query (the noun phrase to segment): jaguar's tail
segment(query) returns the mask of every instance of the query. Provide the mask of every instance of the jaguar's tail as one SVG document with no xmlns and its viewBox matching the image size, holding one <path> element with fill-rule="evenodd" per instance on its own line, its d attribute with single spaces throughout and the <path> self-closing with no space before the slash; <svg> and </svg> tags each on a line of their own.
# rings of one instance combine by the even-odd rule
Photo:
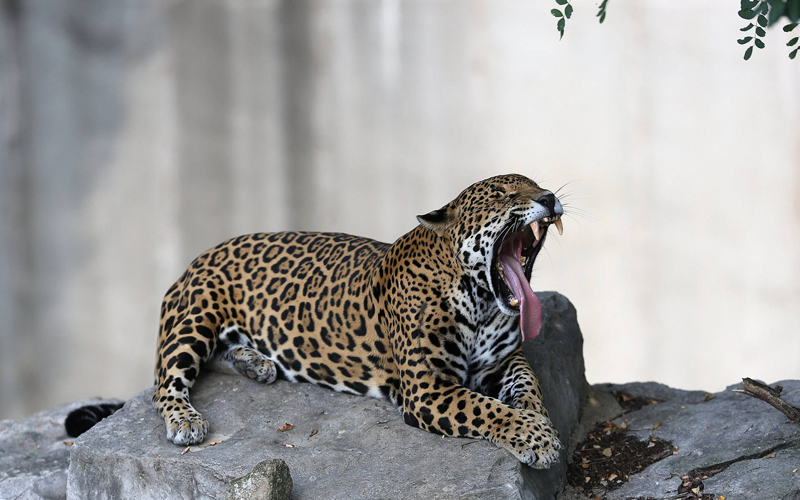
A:
<svg viewBox="0 0 800 500">
<path fill-rule="evenodd" d="M 125 403 L 104 403 L 106 404 L 87 405 L 74 410 L 69 413 L 65 421 L 65 428 L 68 435 L 72 437 L 77 437 L 90 429 L 101 420 L 111 415 L 121 408 Z"/>
</svg>

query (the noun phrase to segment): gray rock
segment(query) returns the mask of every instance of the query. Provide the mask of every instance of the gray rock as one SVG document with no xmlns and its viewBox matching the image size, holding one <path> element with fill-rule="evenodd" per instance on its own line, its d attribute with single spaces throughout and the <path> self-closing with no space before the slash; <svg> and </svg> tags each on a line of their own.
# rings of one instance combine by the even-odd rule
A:
<svg viewBox="0 0 800 500">
<path fill-rule="evenodd" d="M 523 342 L 523 352 L 538 376 L 548 412 L 558 431 L 560 438 L 566 449 L 570 449 L 571 437 L 579 422 L 582 406 L 589 389 L 584 376 L 583 341 L 577 321 L 577 314 L 573 305 L 562 295 L 555 293 L 537 293 L 542 304 L 543 312 L 543 331 L 535 340 Z M 521 467 L 525 490 L 531 492 L 534 498 L 551 499 L 563 488 L 566 473 L 567 453 L 562 450 L 560 461 L 547 470 L 539 470 L 526 467 Z"/>
<path fill-rule="evenodd" d="M 211 422 L 210 434 L 202 445 L 193 447 L 187 453 L 166 440 L 164 425 L 151 406 L 152 387 L 131 400 L 112 418 L 106 420 L 78 439 L 72 449 L 67 495 L 69 499 L 154 498 L 224 498 L 236 480 L 250 474 L 256 465 L 268 459 L 281 459 L 289 465 L 294 486 L 292 499 L 521 499 L 552 498 L 563 487 L 564 464 L 548 471 L 533 470 L 521 465 L 511 454 L 487 442 L 464 439 L 448 439 L 405 425 L 398 410 L 385 401 L 336 393 L 308 384 L 292 384 L 281 381 L 266 387 L 243 377 L 209 372 L 201 376 L 192 392 L 193 403 Z M 572 305 L 560 294 L 540 294 L 546 314 L 542 335 L 525 349 L 541 379 L 545 402 L 565 444 L 577 424 L 584 388 L 582 341 Z M 293 424 L 293 430 L 279 432 L 286 422 Z"/>
<path fill-rule="evenodd" d="M 256 465 L 250 473 L 231 482 L 228 487 L 226 500 L 285 500 L 289 498 L 292 490 L 293 484 L 288 467 L 284 461 L 279 459 L 268 459 Z"/>
<path fill-rule="evenodd" d="M 41 499 L 53 500 L 65 498 L 70 448 L 69 444 L 74 440 L 67 436 L 64 427 L 64 419 L 70 411 L 86 404 L 117 403 L 121 401 L 93 399 L 69 404 L 41 412 L 20 420 L 0 420 L 0 499 L 30 500 Z"/>
<path fill-rule="evenodd" d="M 618 425 L 626 418 L 629 430 L 643 440 L 653 436 L 670 441 L 679 448 L 678 453 L 652 465 L 639 474 L 630 477 L 630 481 L 617 490 L 604 494 L 604 499 L 617 500 L 641 497 L 664 498 L 676 495 L 682 481 L 680 477 L 695 469 L 716 466 L 725 470 L 704 480 L 704 492 L 716 498 L 723 494 L 727 500 L 743 500 L 759 498 L 800 500 L 800 472 L 791 472 L 800 467 L 800 425 L 790 422 L 784 415 L 765 403 L 730 390 L 742 385 L 732 386 L 708 399 L 705 392 L 676 390 L 656 383 L 636 383 L 623 385 L 604 385 L 595 387 L 606 390 L 620 390 L 629 394 L 656 398 L 664 401 L 658 404 L 649 405 L 615 420 Z M 800 407 L 800 380 L 779 382 L 784 387 L 783 396 L 786 401 Z M 572 498 L 565 494 L 561 499 Z M 658 429 L 652 429 L 659 422 Z"/>
</svg>

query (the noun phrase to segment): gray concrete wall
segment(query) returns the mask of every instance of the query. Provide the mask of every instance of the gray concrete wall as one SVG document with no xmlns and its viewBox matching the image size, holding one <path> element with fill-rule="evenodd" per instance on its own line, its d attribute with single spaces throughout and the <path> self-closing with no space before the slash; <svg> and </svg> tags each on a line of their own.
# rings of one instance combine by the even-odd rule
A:
<svg viewBox="0 0 800 500">
<path fill-rule="evenodd" d="M 568 182 L 573 218 L 567 218 L 565 236 L 551 241 L 536 270 L 536 289 L 558 289 L 575 302 L 586 338 L 588 376 L 591 381 L 653 379 L 683 387 L 715 390 L 741 377 L 800 378 L 800 87 L 800 64 L 787 58 L 786 33 L 770 29 L 767 48 L 743 63 L 735 5 L 723 0 L 681 2 L 614 0 L 604 26 L 597 25 L 594 4 L 578 2 L 561 43 L 546 0 L 197 0 L 1 0 L 0 5 L 0 405 L 0 418 L 17 416 L 62 402 L 95 395 L 129 397 L 151 383 L 158 310 L 162 294 L 194 256 L 225 238 L 247 232 L 295 229 L 343 231 L 391 241 L 415 225 L 414 215 L 439 207 L 471 182 L 498 173 L 520 171 L 554 188 Z"/>
</svg>

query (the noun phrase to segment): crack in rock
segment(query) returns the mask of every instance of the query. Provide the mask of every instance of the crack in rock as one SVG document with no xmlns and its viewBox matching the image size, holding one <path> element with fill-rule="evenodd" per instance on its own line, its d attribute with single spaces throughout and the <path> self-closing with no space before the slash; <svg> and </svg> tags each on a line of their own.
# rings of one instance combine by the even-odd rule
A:
<svg viewBox="0 0 800 500">
<path fill-rule="evenodd" d="M 800 443 L 794 442 L 786 442 L 756 453 L 741 456 L 731 460 L 693 469 L 683 476 L 681 476 L 682 482 L 677 491 L 678 495 L 671 498 L 690 500 L 704 500 L 716 498 L 714 495 L 703 492 L 705 487 L 704 481 L 724 471 L 733 464 L 743 461 L 761 459 L 773 453 L 790 447 Z"/>
</svg>

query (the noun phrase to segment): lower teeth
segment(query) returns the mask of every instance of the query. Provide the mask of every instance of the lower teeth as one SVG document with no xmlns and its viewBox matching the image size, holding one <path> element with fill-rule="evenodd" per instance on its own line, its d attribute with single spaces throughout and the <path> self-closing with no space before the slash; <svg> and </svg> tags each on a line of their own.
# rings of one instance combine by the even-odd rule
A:
<svg viewBox="0 0 800 500">
<path fill-rule="evenodd" d="M 510 300 L 509 303 L 512 306 L 517 306 L 519 304 L 519 300 L 515 298 L 514 298 Z"/>
</svg>

